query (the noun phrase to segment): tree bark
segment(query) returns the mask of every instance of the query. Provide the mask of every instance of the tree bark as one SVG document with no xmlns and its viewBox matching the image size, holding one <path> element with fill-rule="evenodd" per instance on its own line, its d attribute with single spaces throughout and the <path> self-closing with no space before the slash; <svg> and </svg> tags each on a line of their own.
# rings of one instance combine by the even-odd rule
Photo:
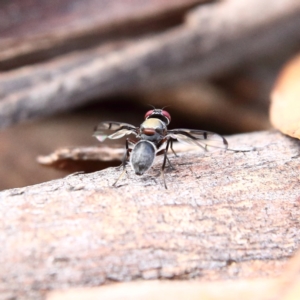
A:
<svg viewBox="0 0 300 300">
<path fill-rule="evenodd" d="M 291 259 L 285 267 L 282 276 L 268 279 L 264 278 L 232 281 L 228 280 L 215 282 L 183 281 L 176 280 L 168 281 L 148 281 L 140 282 L 122 283 L 95 288 L 79 288 L 52 292 L 48 295 L 47 300 L 66 300 L 70 299 L 75 300 L 83 298 L 87 300 L 98 299 L 115 300 L 119 299 L 126 300 L 137 300 L 141 299 L 148 300 L 161 300 L 165 299 L 180 300 L 184 299 L 195 300 L 238 300 L 242 299 L 247 300 L 267 300 L 271 299 L 282 300 L 294 300 L 300 298 L 300 251 Z"/>
<path fill-rule="evenodd" d="M 42 299 L 48 290 L 82 286 L 96 286 L 116 281 L 129 281 L 141 279 L 225 279 L 260 277 L 280 274 L 284 263 L 298 247 L 300 239 L 299 180 L 299 142 L 275 132 L 258 132 L 228 137 L 230 148 L 238 149 L 246 146 L 255 147 L 254 151 L 246 152 L 219 151 L 211 153 L 188 152 L 177 157 L 170 155 L 170 159 L 176 170 L 168 169 L 165 175 L 168 189 L 164 188 L 161 178 L 156 176 L 161 166 L 161 157 L 146 176 L 138 177 L 128 168 L 128 176 L 124 176 L 115 188 L 111 186 L 120 173 L 116 168 L 110 168 L 96 173 L 76 175 L 37 185 L 0 192 L 0 223 L 1 233 L 0 264 L 1 291 L 4 296 L 21 299 Z"/>
</svg>

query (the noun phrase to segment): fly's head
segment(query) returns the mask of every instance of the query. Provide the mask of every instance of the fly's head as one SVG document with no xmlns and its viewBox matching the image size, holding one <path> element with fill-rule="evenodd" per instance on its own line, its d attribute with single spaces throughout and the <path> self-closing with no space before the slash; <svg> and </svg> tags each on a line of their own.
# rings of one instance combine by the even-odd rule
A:
<svg viewBox="0 0 300 300">
<path fill-rule="evenodd" d="M 161 120 L 166 126 L 168 126 L 171 120 L 171 118 L 170 114 L 166 111 L 162 109 L 152 109 L 154 110 L 149 110 L 145 115 L 145 120 L 147 120 L 153 118 Z"/>
</svg>

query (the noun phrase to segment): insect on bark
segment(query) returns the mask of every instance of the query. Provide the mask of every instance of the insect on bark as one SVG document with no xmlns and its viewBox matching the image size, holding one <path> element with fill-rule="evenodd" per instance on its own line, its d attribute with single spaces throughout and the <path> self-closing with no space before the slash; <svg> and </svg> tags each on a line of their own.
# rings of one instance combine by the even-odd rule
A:
<svg viewBox="0 0 300 300">
<path fill-rule="evenodd" d="M 130 163 L 136 175 L 142 175 L 151 168 L 157 154 L 164 154 L 161 170 L 161 174 L 166 190 L 167 188 L 164 173 L 165 166 L 167 161 L 172 166 L 167 156 L 169 148 L 176 154 L 173 148 L 173 141 L 177 140 L 180 142 L 196 145 L 206 151 L 211 147 L 224 149 L 228 149 L 228 144 L 225 138 L 215 133 L 207 131 L 190 129 L 176 129 L 168 130 L 167 127 L 171 120 L 170 114 L 165 109 L 153 109 L 146 112 L 144 122 L 138 127 L 125 123 L 110 121 L 101 122 L 95 129 L 94 136 L 102 143 L 106 138 L 113 139 L 117 139 L 131 134 L 135 136 L 137 141 L 127 138 L 125 143 L 126 147 L 126 152 L 122 163 L 123 171 L 112 186 L 116 186 L 117 182 L 123 175 L 126 169 L 126 163 Z"/>
</svg>

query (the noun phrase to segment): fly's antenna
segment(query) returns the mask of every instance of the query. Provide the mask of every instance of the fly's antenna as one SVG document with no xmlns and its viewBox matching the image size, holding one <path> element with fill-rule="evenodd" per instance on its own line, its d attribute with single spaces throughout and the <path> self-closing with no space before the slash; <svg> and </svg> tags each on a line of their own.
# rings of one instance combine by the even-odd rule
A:
<svg viewBox="0 0 300 300">
<path fill-rule="evenodd" d="M 151 104 L 146 104 L 151 107 L 155 110 L 157 108 Z M 162 110 L 166 108 L 171 106 L 172 105 L 168 105 L 161 108 L 161 110 Z"/>
<path fill-rule="evenodd" d="M 154 106 L 151 104 L 146 104 L 149 106 L 153 108 L 154 109 L 156 109 L 155 106 Z"/>
</svg>

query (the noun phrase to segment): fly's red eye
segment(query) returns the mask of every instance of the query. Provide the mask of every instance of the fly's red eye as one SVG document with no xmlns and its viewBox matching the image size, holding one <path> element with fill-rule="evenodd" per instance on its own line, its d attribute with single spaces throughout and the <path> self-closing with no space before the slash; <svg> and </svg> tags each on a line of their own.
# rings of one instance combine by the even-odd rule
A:
<svg viewBox="0 0 300 300">
<path fill-rule="evenodd" d="M 169 113 L 167 111 L 163 110 L 161 111 L 163 112 L 161 112 L 163 116 L 165 116 L 169 121 L 170 122 L 171 121 L 171 117 Z"/>
<path fill-rule="evenodd" d="M 154 110 L 151 110 L 146 113 L 144 118 L 146 119 L 151 115 L 152 115 Z"/>
</svg>

